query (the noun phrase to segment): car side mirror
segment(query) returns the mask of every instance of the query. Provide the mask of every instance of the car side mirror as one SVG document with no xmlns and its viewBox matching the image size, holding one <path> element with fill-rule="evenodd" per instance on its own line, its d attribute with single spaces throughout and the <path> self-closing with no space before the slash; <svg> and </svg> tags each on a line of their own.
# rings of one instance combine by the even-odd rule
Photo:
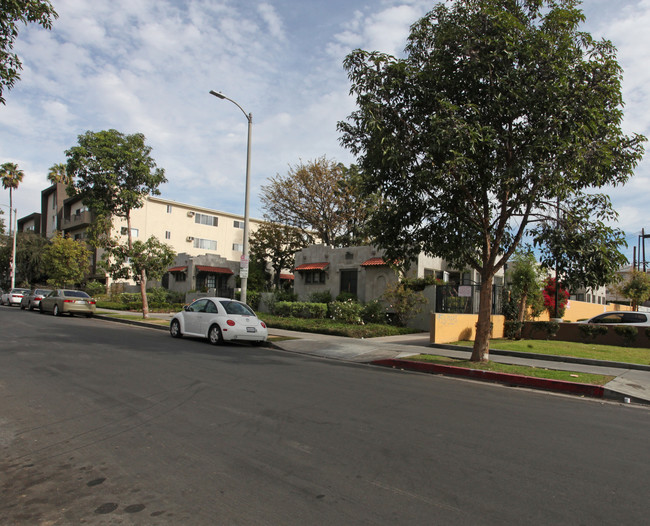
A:
<svg viewBox="0 0 650 526">
<path fill-rule="evenodd" d="M 183 308 L 184 311 L 189 311 L 189 305 L 184 305 Z"/>
</svg>

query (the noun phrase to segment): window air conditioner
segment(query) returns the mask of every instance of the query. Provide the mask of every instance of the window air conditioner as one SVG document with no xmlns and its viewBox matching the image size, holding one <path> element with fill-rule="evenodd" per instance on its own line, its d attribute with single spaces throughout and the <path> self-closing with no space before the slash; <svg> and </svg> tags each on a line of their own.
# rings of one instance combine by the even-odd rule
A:
<svg viewBox="0 0 650 526">
<path fill-rule="evenodd" d="M 186 241 L 190 242 L 194 241 L 194 237 L 190 236 L 187 236 Z"/>
</svg>

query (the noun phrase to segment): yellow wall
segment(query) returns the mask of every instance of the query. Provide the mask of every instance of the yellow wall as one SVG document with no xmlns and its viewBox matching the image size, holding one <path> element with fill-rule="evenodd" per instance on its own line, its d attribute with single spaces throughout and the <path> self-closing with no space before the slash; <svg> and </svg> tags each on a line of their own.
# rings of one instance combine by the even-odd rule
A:
<svg viewBox="0 0 650 526">
<path fill-rule="evenodd" d="M 475 327 L 478 320 L 478 315 L 466 314 L 454 314 L 432 313 L 431 318 L 430 343 L 448 343 L 463 340 L 473 340 L 475 336 Z M 496 315 L 491 317 L 493 325 L 492 336 L 496 338 L 502 338 L 504 333 L 504 327 L 505 317 L 501 315 Z"/>
<path fill-rule="evenodd" d="M 468 314 L 458 314 L 432 313 L 430 324 L 430 343 L 448 343 L 465 340 L 475 340 L 475 326 L 478 320 L 478 315 Z M 608 311 L 625 310 L 631 310 L 630 306 L 613 304 L 601 305 L 571 300 L 566 310 L 563 321 L 572 322 L 589 318 Z M 492 338 L 503 338 L 505 316 L 492 316 L 493 329 Z M 549 321 L 549 315 L 545 312 L 536 320 Z"/>
</svg>

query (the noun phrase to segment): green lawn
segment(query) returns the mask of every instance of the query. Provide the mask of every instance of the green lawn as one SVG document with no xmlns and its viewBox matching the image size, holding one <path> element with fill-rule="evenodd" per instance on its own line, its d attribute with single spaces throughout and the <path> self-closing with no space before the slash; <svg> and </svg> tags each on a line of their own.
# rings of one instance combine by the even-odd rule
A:
<svg viewBox="0 0 650 526">
<path fill-rule="evenodd" d="M 484 363 L 471 362 L 467 360 L 462 360 L 448 357 L 432 355 L 418 355 L 420 356 L 409 357 L 408 360 L 417 361 L 422 361 L 436 364 L 498 372 L 522 375 L 525 376 L 558 380 L 597 385 L 604 385 L 615 378 L 614 376 L 601 375 L 532 367 L 497 363 L 492 361 Z"/>
<path fill-rule="evenodd" d="M 375 337 L 414 333 L 419 331 L 403 327 L 397 327 L 389 325 L 377 324 L 354 325 L 340 322 L 329 319 L 310 319 L 283 317 L 276 316 L 260 312 L 259 317 L 271 328 L 275 328 L 305 332 L 317 333 L 344 336 L 354 338 L 370 338 Z"/>
<path fill-rule="evenodd" d="M 650 349 L 644 348 L 623 347 L 585 343 L 568 342 L 547 340 L 518 340 L 494 339 L 490 342 L 490 349 L 497 349 L 551 355 L 568 356 L 582 358 L 650 365 Z M 454 345 L 473 347 L 472 341 L 458 341 Z"/>
</svg>

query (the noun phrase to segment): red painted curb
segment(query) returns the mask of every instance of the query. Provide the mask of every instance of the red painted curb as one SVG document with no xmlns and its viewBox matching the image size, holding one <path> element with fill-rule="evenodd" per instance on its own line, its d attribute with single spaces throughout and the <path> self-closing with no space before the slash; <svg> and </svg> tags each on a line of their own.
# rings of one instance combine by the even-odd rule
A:
<svg viewBox="0 0 650 526">
<path fill-rule="evenodd" d="M 371 362 L 375 365 L 397 368 L 429 373 L 450 375 L 501 383 L 509 385 L 528 387 L 564 392 L 599 398 L 604 398 L 605 388 L 601 386 L 549 379 L 531 377 L 507 373 L 503 373 L 474 369 L 398 359 L 385 359 Z"/>
</svg>

